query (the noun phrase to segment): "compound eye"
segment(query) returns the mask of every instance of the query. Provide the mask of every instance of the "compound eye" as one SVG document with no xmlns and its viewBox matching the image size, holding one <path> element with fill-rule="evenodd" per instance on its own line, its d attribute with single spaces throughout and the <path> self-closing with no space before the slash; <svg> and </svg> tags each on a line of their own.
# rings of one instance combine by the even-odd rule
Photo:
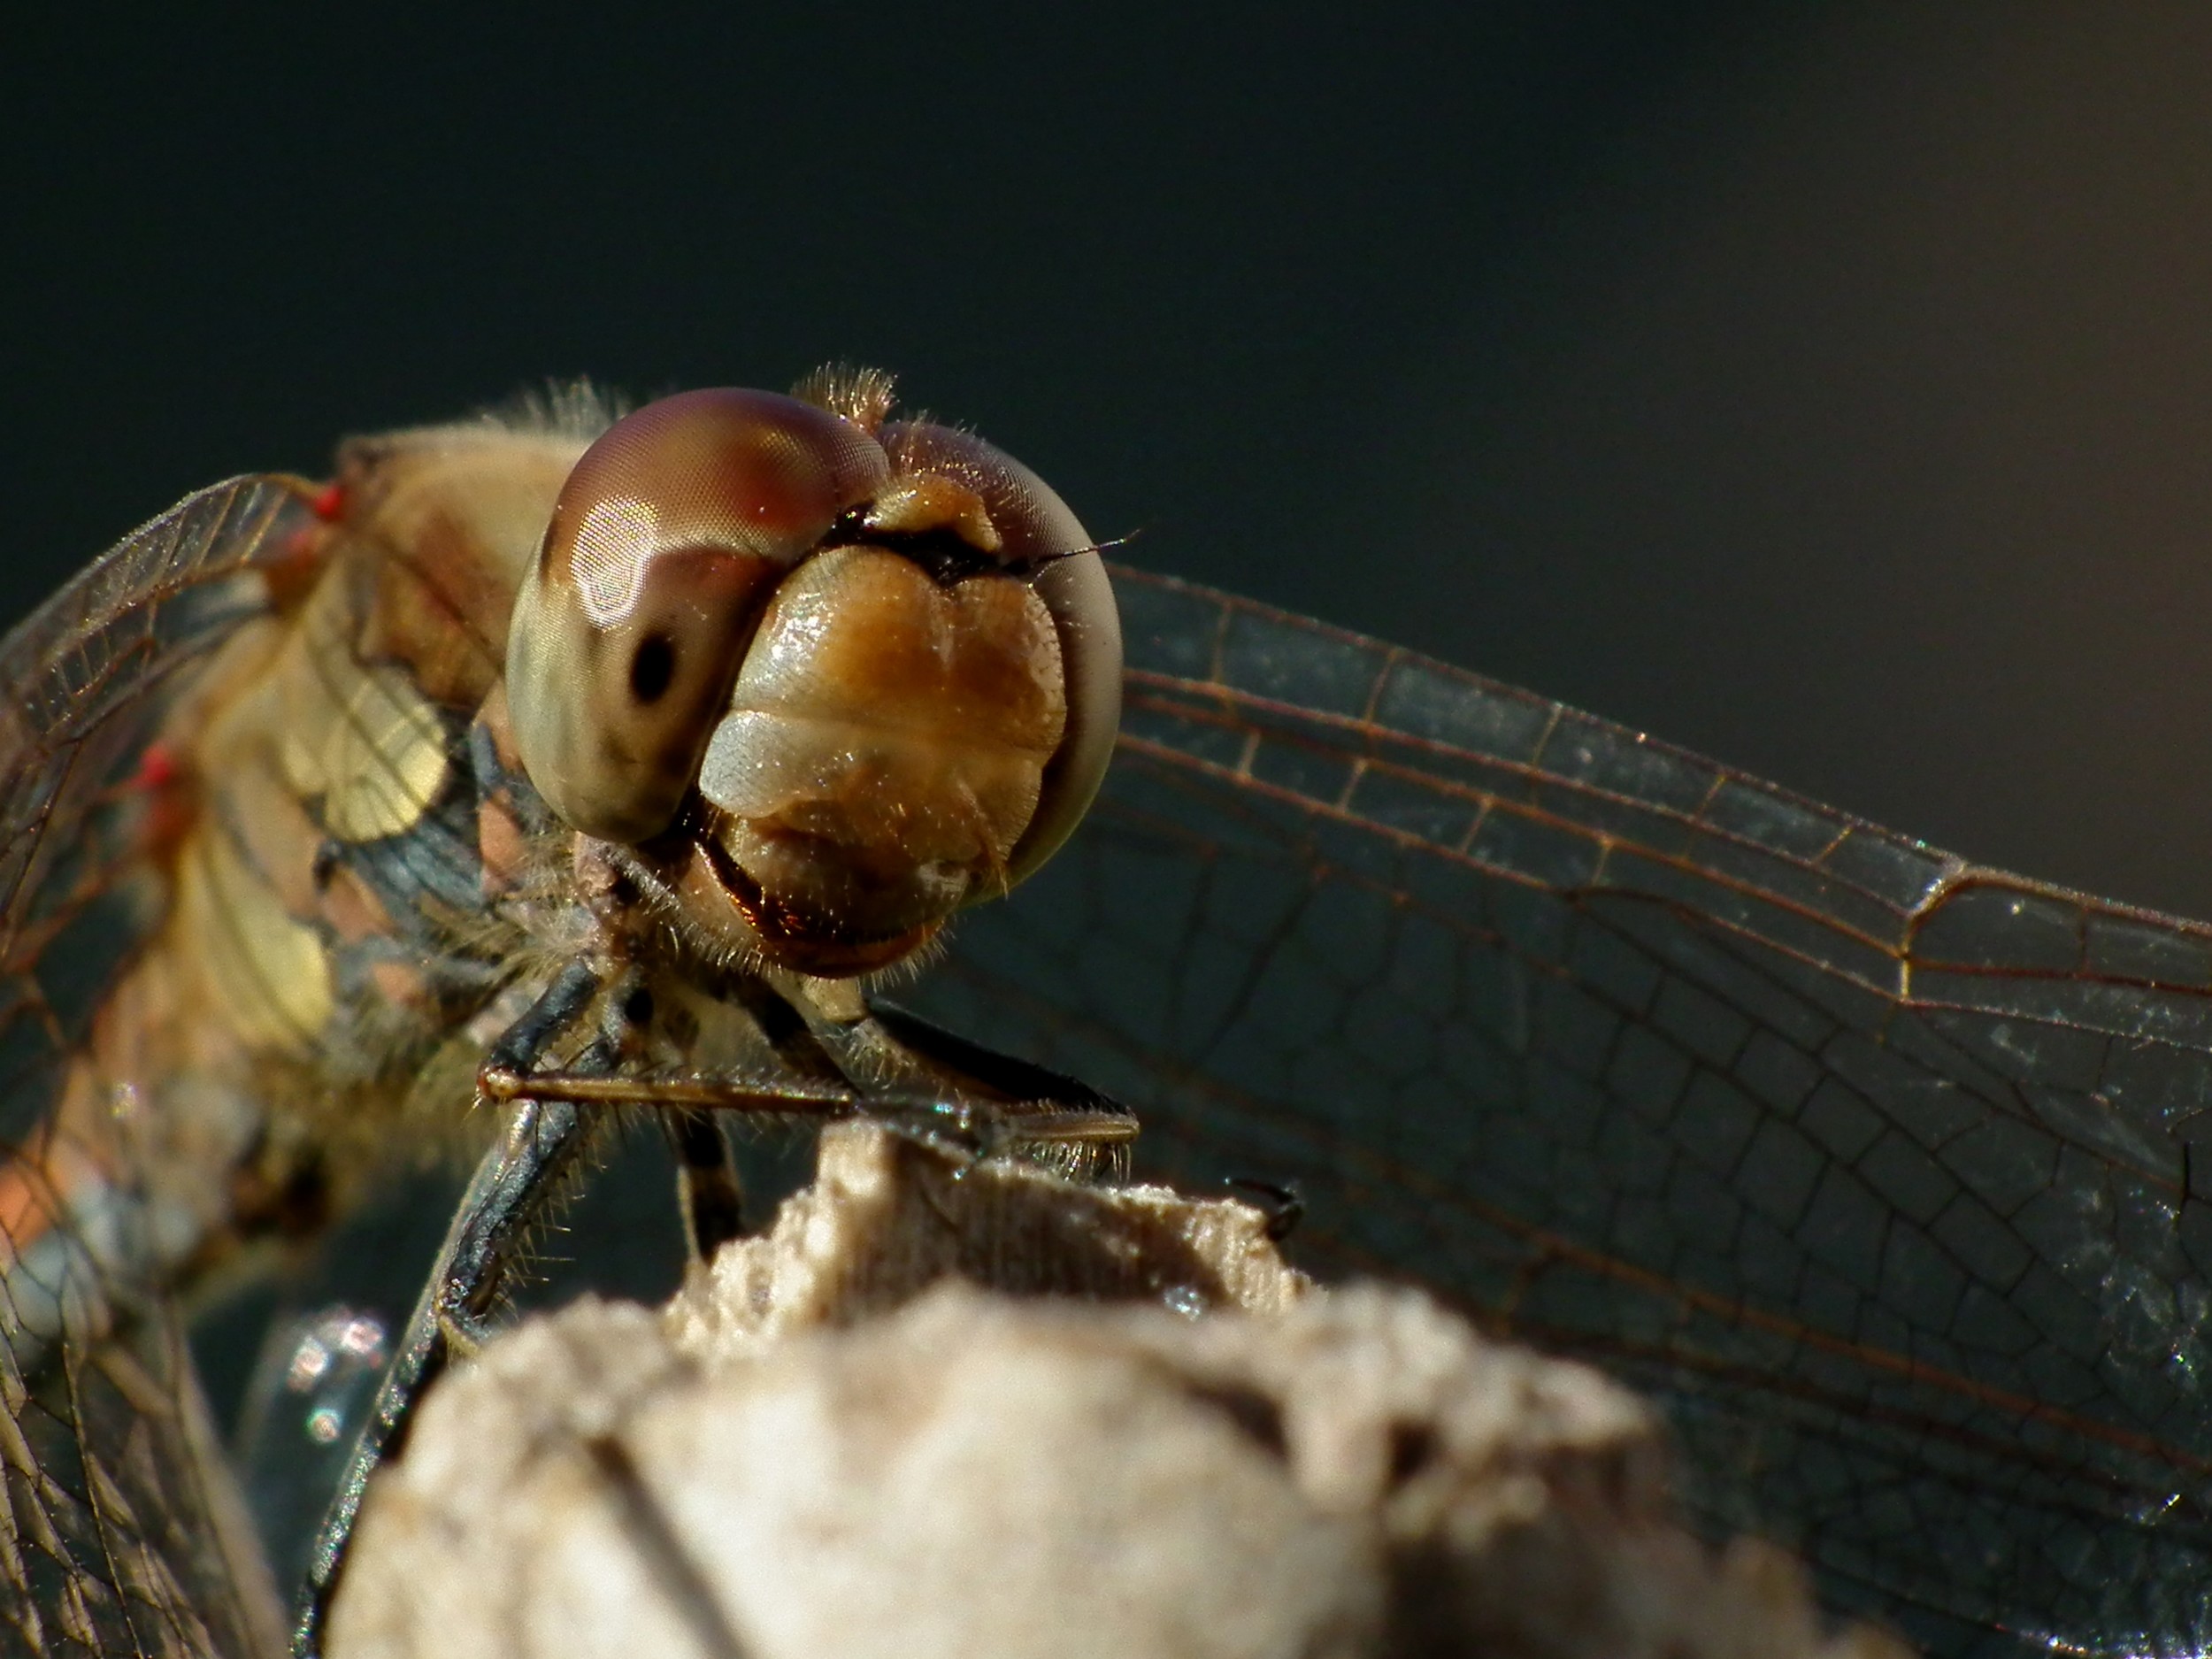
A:
<svg viewBox="0 0 2212 1659">
<path fill-rule="evenodd" d="M 653 403 L 615 424 L 583 454 L 561 491 L 539 554 L 518 592 L 507 645 L 507 690 L 516 745 L 534 786 L 565 823 L 589 834 L 634 844 L 665 829 L 680 805 L 733 685 L 758 615 L 782 574 L 811 552 L 840 516 L 872 498 L 890 477 L 890 463 L 875 438 L 850 420 L 795 399 L 761 391 L 715 388 Z"/>
<path fill-rule="evenodd" d="M 1004 886 L 1010 887 L 1038 869 L 1078 826 L 1102 782 L 1117 737 L 1121 704 L 1123 654 L 1118 608 L 1104 563 L 1088 534 L 1057 493 L 1022 463 L 972 433 L 925 421 L 888 423 L 881 437 L 902 476 L 927 476 L 961 487 L 981 502 L 998 544 L 992 551 L 1009 567 L 1033 571 L 1027 580 L 1051 615 L 1064 668 L 1066 731 L 1046 771 L 1034 814 L 1008 860 Z"/>
</svg>

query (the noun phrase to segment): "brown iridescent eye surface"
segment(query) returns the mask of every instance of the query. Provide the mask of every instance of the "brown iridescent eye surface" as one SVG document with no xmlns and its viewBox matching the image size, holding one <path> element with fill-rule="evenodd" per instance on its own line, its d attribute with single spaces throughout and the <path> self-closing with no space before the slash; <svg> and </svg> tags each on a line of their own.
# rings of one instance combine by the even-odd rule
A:
<svg viewBox="0 0 2212 1659">
<path fill-rule="evenodd" d="M 884 405 L 725 390 L 690 393 L 650 406 L 617 424 L 586 453 L 563 489 L 539 557 L 520 589 L 508 646 L 508 692 L 518 751 L 532 780 L 556 813 L 586 834 L 636 848 L 640 874 L 663 889 L 681 923 L 714 948 L 820 976 L 863 972 L 909 956 L 960 907 L 1009 889 L 1064 839 L 1098 787 L 1118 714 L 1119 638 L 1110 589 L 1087 533 L 1057 496 L 1020 465 L 972 435 L 924 422 L 879 426 Z"/>
<path fill-rule="evenodd" d="M 520 589 L 508 643 L 508 684 L 517 744 L 532 780 L 554 810 L 576 828 L 612 840 L 633 842 L 659 833 L 677 812 L 741 658 L 744 636 L 779 576 L 808 554 L 839 515 L 871 498 L 889 477 L 887 458 L 871 435 L 850 422 L 792 398 L 756 391 L 710 388 L 659 401 L 618 422 L 584 454 L 562 491 L 537 559 Z"/>
</svg>

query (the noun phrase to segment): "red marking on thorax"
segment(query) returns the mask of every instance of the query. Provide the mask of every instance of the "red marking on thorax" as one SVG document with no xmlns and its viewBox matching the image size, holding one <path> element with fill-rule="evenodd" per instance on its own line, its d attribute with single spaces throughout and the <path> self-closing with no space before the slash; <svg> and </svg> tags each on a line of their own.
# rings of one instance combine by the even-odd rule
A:
<svg viewBox="0 0 2212 1659">
<path fill-rule="evenodd" d="M 195 806 L 194 780 L 187 764 L 171 743 L 157 739 L 142 751 L 136 768 L 125 787 L 146 799 L 141 841 L 148 855 L 165 864 L 190 829 Z"/>
<path fill-rule="evenodd" d="M 133 789 L 151 792 L 162 790 L 173 785 L 180 776 L 180 767 L 173 749 L 167 743 L 157 741 L 148 746 L 142 755 L 135 772 L 129 782 Z"/>
</svg>

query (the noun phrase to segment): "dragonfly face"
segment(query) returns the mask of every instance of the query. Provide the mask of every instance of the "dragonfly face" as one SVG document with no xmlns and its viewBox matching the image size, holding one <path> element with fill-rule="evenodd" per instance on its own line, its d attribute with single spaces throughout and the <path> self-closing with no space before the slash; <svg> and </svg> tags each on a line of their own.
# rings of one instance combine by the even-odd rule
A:
<svg viewBox="0 0 2212 1659">
<path fill-rule="evenodd" d="M 864 373 L 816 388 L 826 405 L 727 388 L 673 396 L 618 422 L 584 453 L 553 504 L 549 528 L 523 581 L 507 648 L 507 704 L 520 764 L 550 807 L 574 828 L 629 849 L 618 861 L 687 932 L 735 958 L 817 975 L 872 972 L 911 956 L 964 904 L 1002 893 L 1067 837 L 1103 776 L 1118 705 L 1119 637 L 1105 573 L 1080 524 L 1044 483 L 974 435 L 923 423 L 887 423 L 887 385 Z"/>
<path fill-rule="evenodd" d="M 1986 871 L 1535 697 L 1233 598 L 1120 571 L 1125 708 L 1112 769 L 1079 829 L 1103 657 L 1048 591 L 1084 540 L 1020 469 L 941 428 L 901 428 L 851 380 L 799 412 L 773 399 L 735 411 L 803 434 L 828 407 L 878 445 L 815 447 L 774 534 L 583 504 L 567 540 L 541 537 L 598 419 L 406 434 L 348 448 L 334 495 L 273 480 L 219 487 L 150 526 L 9 641 L 5 814 L 0 824 L 12 1140 L 7 1480 L 19 1545 L 0 1554 L 0 1608 L 32 1649 L 243 1648 L 255 1632 L 254 1557 L 226 1506 L 165 1289 L 244 1235 L 312 1225 L 404 1133 L 448 1141 L 495 1045 L 609 921 L 683 948 L 584 996 L 535 1063 L 637 1076 L 680 1062 L 852 1094 L 853 1071 L 900 1090 L 902 1045 L 841 1044 L 867 1010 L 803 971 L 932 929 L 933 963 L 900 995 L 943 1025 L 1092 1081 L 1141 1110 L 1147 1173 L 1296 1181 L 1307 1214 L 1292 1244 L 1311 1266 L 1415 1278 L 1496 1326 L 1610 1366 L 1670 1407 L 1698 1513 L 1801 1548 L 1830 1597 L 1945 1652 L 2200 1650 L 2212 1638 L 2212 1415 L 2204 1409 L 2212 1289 L 2212 933 Z M 772 604 L 737 596 L 827 513 L 809 546 L 891 544 L 940 591 L 1015 551 L 1072 673 L 1057 748 L 1034 710 L 946 769 L 976 803 L 933 810 L 908 874 L 864 853 L 820 888 L 778 886 L 795 837 L 872 847 L 868 790 L 801 750 L 834 725 L 887 776 L 939 742 L 941 718 L 887 723 L 781 670 L 779 642 L 822 632 L 842 559 Z M 976 681 L 902 669 L 924 705 L 1038 661 L 1044 634 L 1025 601 Z M 742 649 L 699 681 L 688 631 L 733 616 Z M 616 752 L 577 743 L 606 708 L 655 685 Z M 657 575 L 728 558 L 692 599 L 663 600 Z M 453 489 L 488 444 L 508 446 L 497 488 Z M 553 618 L 502 646 L 515 589 Z M 602 830 L 585 857 L 545 799 Z M 672 754 L 703 778 L 665 814 Z M 753 727 L 784 743 L 750 762 L 733 734 Z"/>
</svg>

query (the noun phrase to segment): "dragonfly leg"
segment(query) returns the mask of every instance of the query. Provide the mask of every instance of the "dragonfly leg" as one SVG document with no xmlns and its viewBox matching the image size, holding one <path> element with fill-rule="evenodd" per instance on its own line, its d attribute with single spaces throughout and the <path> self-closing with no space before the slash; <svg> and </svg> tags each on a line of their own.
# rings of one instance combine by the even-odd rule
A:
<svg viewBox="0 0 2212 1659">
<path fill-rule="evenodd" d="M 1027 1147 L 1113 1147 L 1134 1139 L 1138 1120 L 1128 1109 L 1074 1078 L 984 1047 L 891 1004 L 867 1006 L 854 996 L 846 1007 L 801 1009 L 819 1070 L 671 1075 L 616 1075 L 566 1070 L 534 1071 L 494 1058 L 480 1072 L 480 1086 L 488 1100 L 559 1100 L 595 1107 L 650 1107 L 666 1111 L 755 1113 L 772 1117 L 838 1117 L 863 1110 L 897 1122 L 918 1133 L 948 1139 L 986 1155 Z"/>
<path fill-rule="evenodd" d="M 744 1227 L 742 1191 L 735 1159 L 718 1116 L 695 1110 L 666 1113 L 663 1118 L 678 1162 L 678 1194 L 688 1249 L 694 1261 L 710 1261 L 720 1246 L 741 1235 Z"/>
<path fill-rule="evenodd" d="M 315 1546 L 293 1638 L 295 1655 L 317 1655 L 324 1620 L 369 1474 L 400 1451 L 416 1400 L 444 1368 L 485 1337 L 524 1238 L 586 1153 L 603 1107 L 660 1108 L 676 1146 L 691 1247 L 703 1256 L 738 1233 L 741 1219 L 740 1192 L 718 1114 L 733 1110 L 779 1116 L 840 1116 L 867 1110 L 930 1138 L 949 1138 L 986 1155 L 1009 1148 L 1057 1148 L 1078 1158 L 1103 1145 L 1113 1156 L 1136 1133 L 1133 1114 L 1075 1079 L 967 1041 L 902 1010 L 856 1008 L 805 1022 L 840 1077 L 697 1075 L 687 1077 L 623 1076 L 614 1069 L 628 1048 L 623 1032 L 608 1032 L 571 1064 L 538 1071 L 537 1060 L 610 989 L 601 976 L 581 963 L 570 967 L 493 1047 L 478 1075 L 482 1096 L 514 1108 L 507 1133 L 477 1169 Z M 638 991 L 618 983 L 608 1001 L 616 1024 L 633 1029 L 650 1021 L 633 1005 Z"/>
<path fill-rule="evenodd" d="M 1133 1140 L 1138 1129 L 1135 1115 L 1099 1095 L 1070 1102 L 1056 1097 L 983 1095 L 939 1084 L 917 1072 L 915 1081 L 866 1087 L 809 1078 L 704 1073 L 680 1076 L 633 1077 L 574 1071 L 526 1071 L 487 1067 L 479 1079 L 487 1098 L 503 1102 L 526 1098 L 598 1107 L 645 1107 L 672 1110 L 753 1113 L 771 1117 L 833 1118 L 864 1111 L 922 1134 L 948 1139 L 986 1155 L 1024 1146 L 1113 1146 Z M 1006 1064 L 1049 1078 L 1056 1075 L 1010 1059 Z"/>
<path fill-rule="evenodd" d="M 1129 1109 L 1078 1079 L 976 1043 L 896 1005 L 879 1002 L 868 1005 L 864 1020 L 848 1023 L 841 1035 L 847 1051 L 840 1054 L 837 1038 L 825 1040 L 841 1066 L 878 1064 L 852 1051 L 862 1045 L 891 1047 L 953 1075 L 999 1110 L 986 1116 L 986 1151 L 1027 1145 L 1123 1148 L 1136 1136 L 1139 1123 Z"/>
<path fill-rule="evenodd" d="M 483 1338 L 524 1237 L 588 1148 L 590 1124 L 572 1102 L 518 1099 L 506 1132 L 480 1161 L 409 1323 L 403 1342 L 362 1429 L 313 1548 L 294 1626 L 292 1647 L 297 1659 L 320 1654 L 321 1632 L 368 1479 L 379 1464 L 401 1452 L 415 1403 L 453 1359 Z M 584 1016 L 603 987 L 597 974 L 580 963 L 566 970 L 492 1048 L 490 1063 L 525 1072 L 543 1049 Z M 578 1069 L 612 1060 L 612 1046 L 602 1041 Z"/>
<path fill-rule="evenodd" d="M 688 1254 L 694 1263 L 710 1260 L 721 1245 L 743 1234 L 743 1189 L 734 1153 L 716 1115 L 695 1109 L 675 1108 L 657 1113 L 677 1166 L 677 1199 Z M 656 1008 L 653 992 L 641 975 L 632 975 L 611 988 L 613 1010 L 630 1041 L 624 1057 L 636 1059 L 644 1037 L 654 1025 Z M 545 1074 L 514 1072 L 518 1091 L 526 1085 L 534 1098 L 549 1098 Z"/>
</svg>

